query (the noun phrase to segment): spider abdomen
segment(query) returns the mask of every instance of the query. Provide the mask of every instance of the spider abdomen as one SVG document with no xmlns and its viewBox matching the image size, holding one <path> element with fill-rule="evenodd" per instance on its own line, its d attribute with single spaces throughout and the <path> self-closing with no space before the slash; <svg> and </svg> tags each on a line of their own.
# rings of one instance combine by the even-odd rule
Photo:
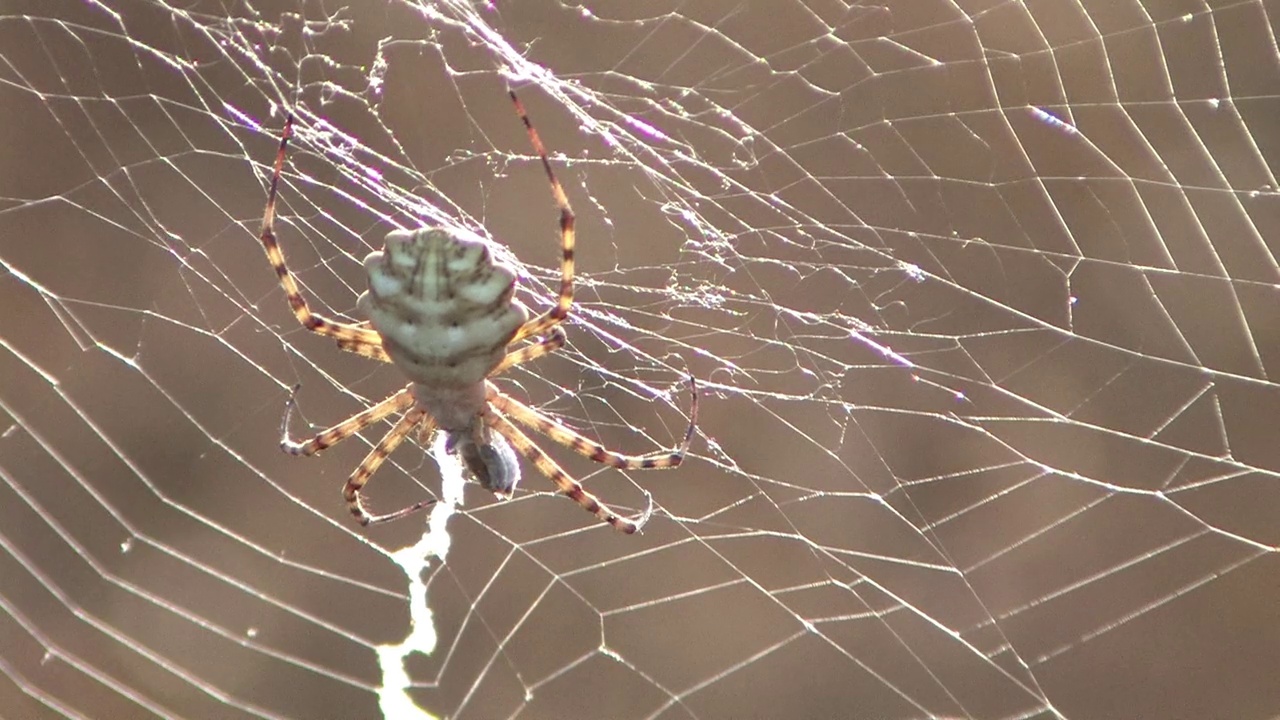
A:
<svg viewBox="0 0 1280 720">
<path fill-rule="evenodd" d="M 424 228 L 412 231 L 396 230 L 386 236 L 384 250 L 369 254 L 364 261 L 370 288 L 358 299 L 358 306 L 381 337 L 383 349 L 412 382 L 434 388 L 454 388 L 479 385 L 503 358 L 507 346 L 528 316 L 526 310 L 512 299 L 516 275 L 511 269 L 495 261 L 484 241 L 442 228 Z"/>
</svg>

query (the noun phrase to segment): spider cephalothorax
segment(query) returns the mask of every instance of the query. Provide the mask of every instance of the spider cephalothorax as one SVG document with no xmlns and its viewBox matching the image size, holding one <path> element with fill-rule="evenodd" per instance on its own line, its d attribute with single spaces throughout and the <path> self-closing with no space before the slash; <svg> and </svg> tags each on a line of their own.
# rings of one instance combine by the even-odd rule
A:
<svg viewBox="0 0 1280 720">
<path fill-rule="evenodd" d="M 516 273 L 494 259 L 483 239 L 467 233 L 438 227 L 388 233 L 382 251 L 371 253 L 364 262 L 370 288 L 358 299 L 358 307 L 368 318 L 368 325 L 341 323 L 311 312 L 287 267 L 273 230 L 277 191 L 293 120 L 288 117 L 277 153 L 261 230 L 261 241 L 296 317 L 307 330 L 335 339 L 341 349 L 395 365 L 410 382 L 406 387 L 377 404 L 301 443 L 289 439 L 288 422 L 294 405 L 291 397 L 282 426 L 282 449 L 294 455 L 313 455 L 398 412 L 402 416 L 348 479 L 342 491 L 352 514 L 362 526 L 400 518 L 434 503 L 430 499 L 385 515 L 369 515 L 362 505 L 360 490 L 387 457 L 415 428 L 425 440 L 437 429 L 446 433 L 445 449 L 458 455 L 479 484 L 503 498 L 512 494 L 519 479 L 518 452 L 555 483 L 561 492 L 623 533 L 639 531 L 652 513 L 652 502 L 636 520 L 619 516 L 588 492 L 507 418 L 512 419 L 597 462 L 623 469 L 675 468 L 682 462 L 696 426 L 697 394 L 695 385 L 688 428 L 677 450 L 630 457 L 609 450 L 497 389 L 488 378 L 562 347 L 566 338 L 559 326 L 569 314 L 573 301 L 575 216 L 547 158 L 544 147 L 514 92 L 511 98 L 546 173 L 560 215 L 561 283 L 557 304 L 531 321 L 524 307 L 513 300 Z"/>
</svg>

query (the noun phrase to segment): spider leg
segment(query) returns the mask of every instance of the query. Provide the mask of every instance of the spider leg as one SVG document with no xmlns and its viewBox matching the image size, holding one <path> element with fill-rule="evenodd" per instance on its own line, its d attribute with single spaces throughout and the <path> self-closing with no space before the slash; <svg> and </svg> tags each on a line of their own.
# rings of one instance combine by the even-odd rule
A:
<svg viewBox="0 0 1280 720">
<path fill-rule="evenodd" d="M 556 177 L 549 162 L 545 148 L 524 107 L 514 91 L 508 91 L 517 113 L 524 125 L 534 150 L 539 157 L 550 184 L 553 198 L 560 212 L 559 224 L 560 228 L 562 253 L 560 293 L 556 305 L 545 313 L 529 321 L 516 333 L 513 342 L 533 336 L 543 335 L 551 328 L 562 322 L 568 315 L 572 306 L 574 291 L 574 276 L 575 224 L 576 218 L 562 186 Z"/>
<path fill-rule="evenodd" d="M 289 423 L 296 406 L 296 392 L 299 386 L 295 386 L 286 405 L 286 411 L 281 423 L 281 449 L 292 455 L 311 456 L 341 441 L 358 433 L 365 428 L 396 412 L 405 410 L 413 404 L 414 398 L 408 387 L 403 389 L 375 405 L 328 429 L 324 430 L 305 442 L 296 442 L 290 438 Z"/>
<path fill-rule="evenodd" d="M 689 424 L 681 444 L 673 451 L 662 451 L 637 456 L 621 454 L 610 450 L 517 400 L 503 393 L 490 383 L 487 388 L 487 399 L 491 406 L 508 415 L 515 420 L 579 454 L 599 463 L 621 469 L 665 469 L 678 467 L 684 459 L 696 427 L 698 400 L 696 381 L 690 376 L 692 399 Z"/>
<path fill-rule="evenodd" d="M 260 238 L 269 261 L 275 271 L 293 312 L 302 326 L 308 330 L 321 335 L 352 343 L 380 344 L 380 338 L 375 331 L 336 321 L 311 311 L 287 265 L 285 259 L 274 232 L 274 220 L 278 186 L 282 171 L 288 141 L 292 135 L 293 118 L 290 114 L 286 120 L 274 166 L 260 233 Z"/>
<path fill-rule="evenodd" d="M 653 497 L 645 492 L 648 504 L 644 512 L 635 519 L 622 517 L 606 506 L 564 470 L 523 432 L 495 410 L 484 415 L 485 422 L 509 441 L 514 448 L 555 484 L 561 493 L 572 499 L 585 509 L 620 532 L 632 534 L 641 530 L 651 517 L 653 509 Z"/>
<path fill-rule="evenodd" d="M 400 519 L 434 504 L 436 500 L 424 500 L 391 513 L 380 515 L 369 515 L 363 506 L 360 491 L 385 460 L 417 425 L 424 422 L 430 426 L 434 425 L 434 420 L 429 417 L 425 410 L 416 408 L 408 411 L 370 452 L 349 478 L 343 489 L 343 495 L 351 513 L 359 524 L 366 526 Z"/>
<path fill-rule="evenodd" d="M 521 348 L 507 354 L 499 364 L 488 375 L 495 376 L 514 366 L 527 362 L 551 353 L 561 348 L 565 343 L 567 339 L 563 330 L 558 327 L 552 327 L 547 337 L 538 342 Z"/>
<path fill-rule="evenodd" d="M 392 363 L 391 358 L 387 355 L 380 342 L 376 344 L 369 343 L 362 340 L 339 339 L 335 342 L 339 348 L 345 351 L 351 352 L 370 359 L 386 363 Z"/>
<path fill-rule="evenodd" d="M 381 336 L 379 336 L 376 345 L 362 340 L 339 339 L 335 342 L 339 348 L 345 351 L 354 353 L 373 360 L 390 364 L 392 361 L 383 348 L 381 342 Z M 352 324 L 357 328 L 363 330 L 372 330 L 371 323 L 367 320 Z"/>
</svg>

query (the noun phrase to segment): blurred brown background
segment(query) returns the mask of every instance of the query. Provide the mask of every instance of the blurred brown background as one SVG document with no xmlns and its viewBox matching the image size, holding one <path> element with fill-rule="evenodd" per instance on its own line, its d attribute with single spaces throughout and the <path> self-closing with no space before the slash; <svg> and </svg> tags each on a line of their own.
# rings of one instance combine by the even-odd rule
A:
<svg viewBox="0 0 1280 720">
<path fill-rule="evenodd" d="M 552 451 L 600 497 L 635 512 L 651 491 L 660 511 L 641 537 L 614 535 L 528 470 L 517 500 L 497 505 L 472 485 L 450 526 L 451 554 L 421 575 L 440 640 L 406 663 L 413 701 L 439 717 L 1268 718 L 1280 715 L 1280 488 L 1275 175 L 1280 82 L 1273 3 L 1190 4 L 1159 2 L 788 4 L 753 1 L 681 3 L 186 3 L 0 3 L 0 706 L 5 717 L 373 717 L 404 714 L 379 700 L 378 645 L 404 640 L 413 599 L 390 553 L 419 539 L 425 517 L 363 532 L 350 523 L 338 491 L 378 433 L 303 461 L 278 452 L 278 424 L 289 386 L 302 383 L 295 428 L 333 424 L 399 387 L 395 371 L 344 353 L 297 328 L 255 237 L 285 104 L 301 119 L 281 192 L 279 237 L 315 308 L 351 314 L 364 281 L 359 262 L 391 227 L 447 220 L 483 229 L 521 262 L 530 306 L 547 302 L 557 269 L 555 213 L 498 71 L 513 75 L 579 215 L 579 303 L 569 351 L 504 378 L 502 387 L 625 452 L 670 446 L 684 428 L 686 368 L 704 387 L 695 457 L 678 472 L 622 474 Z M 379 510 L 439 494 L 438 470 L 420 447 L 403 447 L 368 487 Z"/>
</svg>

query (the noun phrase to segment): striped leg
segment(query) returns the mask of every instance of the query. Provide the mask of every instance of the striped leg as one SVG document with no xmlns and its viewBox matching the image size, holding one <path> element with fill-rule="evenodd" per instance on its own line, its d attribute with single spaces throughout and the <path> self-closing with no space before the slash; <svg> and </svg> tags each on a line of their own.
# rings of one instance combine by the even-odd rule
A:
<svg viewBox="0 0 1280 720">
<path fill-rule="evenodd" d="M 321 432 L 306 442 L 296 442 L 290 438 L 289 423 L 296 405 L 296 392 L 299 386 L 295 386 L 288 401 L 285 414 L 281 424 L 281 449 L 292 455 L 311 456 L 341 441 L 358 433 L 367 427 L 394 413 L 405 410 L 413 404 L 414 398 L 408 387 L 367 409 L 336 425 Z"/>
<path fill-rule="evenodd" d="M 392 362 L 390 358 L 386 353 L 382 346 L 380 341 L 376 344 L 369 343 L 361 340 L 338 339 L 337 344 L 340 349 L 357 354 L 364 357 L 381 362 L 388 363 Z"/>
<path fill-rule="evenodd" d="M 653 511 L 653 499 L 646 491 L 648 506 L 640 516 L 633 519 L 620 516 L 601 502 L 563 469 L 518 428 L 496 411 L 491 411 L 485 415 L 486 423 L 508 440 L 516 451 L 522 455 L 555 484 L 561 493 L 572 499 L 585 509 L 624 534 L 638 533 L 648 521 Z"/>
<path fill-rule="evenodd" d="M 288 141 L 292 135 L 293 119 L 291 114 L 286 120 L 272 174 L 267 202 L 264 211 L 260 238 L 269 261 L 276 273 L 293 312 L 302 326 L 308 330 L 349 344 L 380 345 L 380 338 L 375 331 L 335 321 L 310 310 L 286 264 L 285 259 L 274 232 L 274 218 L 278 186 L 282 171 Z"/>
<path fill-rule="evenodd" d="M 534 150 L 539 157 L 551 186 L 552 195 L 560 214 L 559 224 L 560 228 L 562 253 L 560 293 L 556 305 L 545 313 L 527 322 L 516 334 L 513 341 L 518 341 L 533 336 L 544 335 L 551 328 L 559 324 L 568 316 L 573 302 L 574 290 L 573 280 L 574 276 L 575 226 L 576 218 L 562 186 L 554 174 L 541 139 L 531 122 L 523 105 L 514 91 L 508 91 L 517 113 L 524 124 Z"/>
<path fill-rule="evenodd" d="M 525 363 L 551 353 L 561 348 L 565 343 L 567 339 L 563 330 L 558 327 L 552 327 L 548 336 L 536 343 L 528 345 L 507 354 L 499 364 L 489 373 L 490 377 L 495 376 L 514 366 Z"/>
<path fill-rule="evenodd" d="M 681 444 L 673 451 L 660 452 L 637 456 L 624 455 L 610 450 L 515 399 L 503 393 L 491 384 L 487 386 L 489 404 L 495 408 L 528 427 L 596 462 L 622 469 L 657 469 L 674 468 L 680 465 L 684 458 L 695 430 L 698 404 L 696 381 L 690 376 L 693 401 L 691 405 L 689 424 Z"/>
<path fill-rule="evenodd" d="M 350 511 L 357 521 L 363 526 L 382 523 L 400 519 L 436 503 L 435 499 L 422 501 L 388 514 L 380 515 L 369 515 L 363 506 L 360 491 L 385 460 L 415 427 L 424 421 L 429 424 L 434 423 L 424 410 L 416 408 L 408 411 L 370 452 L 350 477 L 343 488 L 343 495 Z"/>
</svg>

